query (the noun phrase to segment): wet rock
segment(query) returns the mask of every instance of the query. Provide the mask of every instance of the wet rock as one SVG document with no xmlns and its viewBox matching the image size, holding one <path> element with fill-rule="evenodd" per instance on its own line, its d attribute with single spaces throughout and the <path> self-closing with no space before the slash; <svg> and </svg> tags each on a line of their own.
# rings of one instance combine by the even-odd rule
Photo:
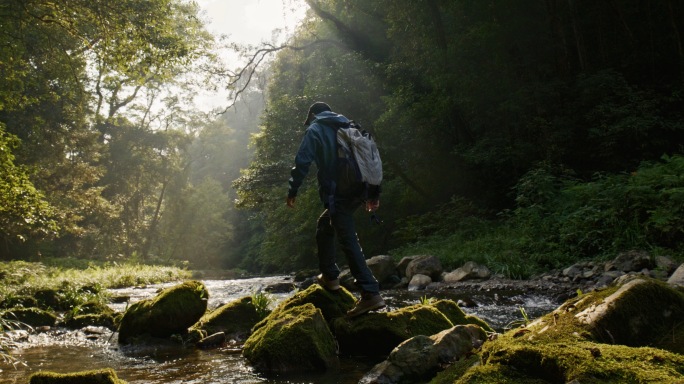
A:
<svg viewBox="0 0 684 384">
<path fill-rule="evenodd" d="M 406 272 L 408 266 L 410 262 L 421 256 L 406 256 L 401 259 L 397 265 L 397 270 L 401 279 L 407 277 Z"/>
<path fill-rule="evenodd" d="M 431 335 L 454 326 L 438 309 L 429 305 L 418 304 L 388 312 L 373 312 L 351 319 L 342 317 L 334 320 L 332 329 L 337 338 L 341 353 L 347 355 L 361 355 L 380 356 L 389 354 L 400 343 L 416 335 Z"/>
<path fill-rule="evenodd" d="M 139 301 L 133 304 L 124 314 L 119 329 L 119 343 L 128 343 L 140 336 L 148 335 L 153 337 L 166 338 L 174 334 L 183 334 L 205 314 L 207 307 L 208 293 L 204 284 L 198 281 L 189 281 L 163 290 L 153 298 Z"/>
<path fill-rule="evenodd" d="M 373 312 L 351 319 L 342 317 L 334 320 L 332 329 L 338 341 L 341 354 L 350 355 L 372 355 L 379 356 L 388 354 L 400 343 L 412 337 L 419 335 L 432 335 L 457 325 L 473 324 L 478 325 L 482 324 L 489 329 L 492 329 L 478 318 L 473 316 L 466 316 L 454 301 L 446 300 L 441 300 L 431 304 L 418 304 L 387 312 Z M 440 312 L 441 307 L 447 314 Z"/>
<path fill-rule="evenodd" d="M 397 267 L 392 257 L 387 255 L 378 255 L 367 260 L 367 265 L 375 277 L 382 286 L 384 286 L 396 284 L 396 277 L 398 277 Z"/>
<path fill-rule="evenodd" d="M 667 281 L 667 283 L 673 286 L 675 286 L 684 287 L 684 264 L 681 264 L 669 278 Z"/>
<path fill-rule="evenodd" d="M 681 324 L 684 320 L 684 295 L 669 288 L 665 285 L 652 280 L 636 279 L 623 285 L 613 293 L 575 315 L 579 323 L 586 326 L 596 340 L 609 343 L 614 343 L 632 346 L 640 346 L 651 345 L 660 337 L 671 332 L 673 324 Z"/>
<path fill-rule="evenodd" d="M 440 261 L 437 257 L 429 255 L 422 255 L 415 258 L 408 263 L 405 274 L 411 280 L 415 275 L 420 274 L 428 276 L 434 281 L 439 281 L 443 272 L 443 268 Z"/>
<path fill-rule="evenodd" d="M 0 303 L 0 308 L 9 309 L 9 308 L 22 307 L 26 308 L 33 307 L 38 307 L 39 305 L 38 301 L 34 297 L 30 296 L 23 296 L 22 295 L 18 296 L 8 297 Z"/>
<path fill-rule="evenodd" d="M 466 314 L 454 300 L 438 300 L 431 303 L 431 305 L 439 310 L 454 325 L 458 325 L 473 324 L 478 326 L 489 332 L 494 332 L 494 330 L 483 320 L 475 316 Z"/>
<path fill-rule="evenodd" d="M 477 279 L 481 280 L 490 278 L 491 272 L 486 266 L 477 264 L 477 263 L 471 261 L 467 261 L 463 266 L 456 269 L 449 273 L 444 276 L 444 283 L 453 283 L 465 280 Z"/>
<path fill-rule="evenodd" d="M 266 292 L 273 293 L 288 293 L 293 291 L 296 289 L 296 285 L 294 283 L 290 282 L 281 282 L 279 283 L 275 283 L 271 284 L 264 288 L 265 293 Z"/>
<path fill-rule="evenodd" d="M 670 383 L 681 382 L 684 377 L 680 368 L 684 365 L 684 357 L 681 353 L 684 342 L 680 335 L 684 335 L 684 295 L 659 281 L 637 277 L 622 286 L 612 286 L 604 290 L 581 295 L 567 301 L 557 309 L 525 326 L 511 330 L 484 344 L 482 352 L 480 365 L 467 367 L 455 365 L 436 377 L 457 377 L 456 383 L 491 382 L 541 382 L 566 383 L 574 381 L 581 383 L 594 382 L 600 377 L 602 382 L 622 382 L 627 378 L 632 382 L 649 382 Z"/>
<path fill-rule="evenodd" d="M 330 322 L 336 318 L 345 316 L 347 311 L 355 305 L 356 299 L 349 291 L 344 288 L 336 291 L 328 291 L 316 283 L 303 291 L 297 293 L 284 301 L 266 318 L 255 325 L 252 330 L 253 331 L 265 325 L 270 318 L 283 316 L 281 313 L 295 307 L 309 303 L 320 309 L 326 321 Z"/>
<path fill-rule="evenodd" d="M 121 304 L 126 303 L 130 301 L 130 296 L 128 295 L 120 295 L 116 296 L 112 296 L 110 299 L 110 302 L 114 304 Z"/>
<path fill-rule="evenodd" d="M 432 283 L 432 279 L 429 276 L 421 274 L 416 274 L 412 276 L 412 277 L 408 285 L 408 291 L 425 290 L 428 285 Z"/>
<path fill-rule="evenodd" d="M 192 326 L 193 329 L 199 329 L 211 334 L 222 332 L 230 337 L 244 340 L 249 334 L 251 329 L 269 313 L 267 312 L 260 313 L 253 303 L 252 297 L 248 296 L 224 305 L 213 310 L 205 314 L 197 323 Z"/>
<path fill-rule="evenodd" d="M 49 326 L 55 326 L 58 317 L 53 313 L 35 307 L 27 308 L 23 308 L 17 307 L 0 312 L 0 318 L 12 321 L 18 321 L 26 324 L 32 327 Z"/>
<path fill-rule="evenodd" d="M 679 264 L 677 263 L 669 257 L 665 256 L 656 256 L 655 263 L 656 269 L 662 270 L 666 276 L 670 276 L 677 268 Z"/>
<path fill-rule="evenodd" d="M 255 330 L 245 342 L 243 350 L 243 355 L 257 370 L 276 373 L 316 371 L 324 370 L 331 366 L 337 361 L 335 340 L 321 311 L 309 302 L 283 311 L 274 312 L 266 318 L 264 324 Z"/>
<path fill-rule="evenodd" d="M 225 332 L 217 332 L 198 341 L 196 344 L 197 347 L 204 349 L 216 347 L 222 345 L 227 339 Z"/>
<path fill-rule="evenodd" d="M 582 273 L 582 269 L 576 264 L 566 268 L 562 270 L 562 275 L 570 278 L 574 278 Z"/>
<path fill-rule="evenodd" d="M 77 315 L 70 317 L 64 322 L 64 326 L 71 329 L 79 329 L 91 326 L 105 327 L 112 330 L 116 329 L 115 326 L 115 321 L 114 317 L 110 314 L 84 314 L 82 315 Z"/>
<path fill-rule="evenodd" d="M 44 371 L 33 374 L 29 380 L 29 384 L 76 384 L 80 383 L 97 384 L 125 384 L 126 382 L 118 378 L 114 370 L 110 369 L 101 369 L 96 370 L 64 374 Z"/>
<path fill-rule="evenodd" d="M 431 336 L 419 335 L 403 342 L 392 351 L 387 359 L 376 366 L 360 380 L 359 384 L 380 384 L 422 382 L 429 379 L 444 366 L 471 354 L 481 346 L 487 339 L 487 334 L 480 327 L 473 325 L 459 325 Z"/>
<path fill-rule="evenodd" d="M 613 260 L 605 264 L 605 271 L 616 270 L 624 272 L 634 272 L 655 267 L 655 264 L 648 253 L 643 251 L 629 251 L 621 253 Z"/>
</svg>

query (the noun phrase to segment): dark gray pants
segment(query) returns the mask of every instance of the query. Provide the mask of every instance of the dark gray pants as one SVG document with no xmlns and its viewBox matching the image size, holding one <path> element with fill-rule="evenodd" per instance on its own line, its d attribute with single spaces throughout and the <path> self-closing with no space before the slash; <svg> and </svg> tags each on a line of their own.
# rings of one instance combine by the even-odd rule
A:
<svg viewBox="0 0 684 384">
<path fill-rule="evenodd" d="M 352 275 L 363 292 L 374 293 L 379 293 L 379 284 L 368 267 L 356 233 L 353 215 L 355 210 L 359 207 L 360 203 L 335 202 L 335 211 L 331 214 L 327 208 L 318 219 L 316 235 L 320 271 L 333 280 L 339 276 L 340 270 L 336 262 L 336 247 L 335 240 L 337 239 L 341 248 L 345 255 Z"/>
</svg>

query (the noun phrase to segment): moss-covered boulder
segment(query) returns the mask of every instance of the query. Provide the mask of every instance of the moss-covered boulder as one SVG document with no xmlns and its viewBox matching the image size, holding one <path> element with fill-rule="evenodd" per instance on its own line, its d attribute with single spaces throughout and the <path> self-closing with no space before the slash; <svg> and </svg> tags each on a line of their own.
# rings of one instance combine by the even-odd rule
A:
<svg viewBox="0 0 684 384">
<path fill-rule="evenodd" d="M 110 314 L 84 314 L 82 315 L 78 315 L 72 316 L 65 320 L 64 326 L 71 329 L 79 329 L 84 328 L 90 326 L 96 326 L 105 327 L 114 331 L 115 327 L 115 321 L 114 317 Z"/>
<path fill-rule="evenodd" d="M 341 353 L 345 355 L 387 355 L 400 343 L 412 337 L 419 335 L 429 336 L 458 325 L 475 324 L 490 332 L 492 328 L 482 320 L 474 316 L 466 315 L 455 302 L 448 300 L 439 300 L 430 304 L 418 304 L 402 308 L 389 312 L 373 312 L 351 319 L 344 317 L 336 319 L 332 324 L 332 329 L 338 341 Z"/>
<path fill-rule="evenodd" d="M 590 332 L 594 340 L 607 343 L 620 344 L 631 346 L 657 346 L 664 335 L 671 335 L 676 327 L 684 323 L 684 294 L 659 281 L 653 280 L 638 279 L 627 282 L 617 289 L 597 293 L 571 304 L 574 308 L 575 317 L 581 326 Z M 684 340 L 681 340 L 678 350 L 682 350 L 684 346 Z M 570 306 L 564 306 L 563 310 L 567 310 Z M 575 311 L 581 307 L 582 311 Z"/>
<path fill-rule="evenodd" d="M 64 308 L 62 296 L 57 290 L 53 289 L 42 289 L 37 291 L 33 294 L 34 298 L 38 301 L 40 308 L 58 310 L 67 309 L 69 308 Z"/>
<path fill-rule="evenodd" d="M 392 351 L 386 360 L 378 364 L 361 379 L 360 383 L 365 384 L 398 383 L 413 383 L 424 382 L 431 378 L 447 364 L 472 355 L 472 351 L 480 347 L 487 338 L 487 333 L 479 326 L 470 324 L 468 325 L 458 325 L 431 336 L 419 335 L 411 338 L 403 342 Z"/>
<path fill-rule="evenodd" d="M 29 380 L 29 384 L 126 384 L 126 382 L 118 378 L 113 369 L 101 369 L 99 370 L 95 370 L 65 374 L 50 372 L 39 372 L 32 375 Z"/>
<path fill-rule="evenodd" d="M 681 293 L 658 281 L 641 279 L 630 282 L 625 285 L 583 295 L 568 301 L 556 310 L 536 320 L 527 326 L 512 330 L 485 344 L 482 351 L 480 364 L 474 367 L 455 366 L 440 375 L 433 383 L 478 383 L 501 382 L 532 383 L 684 383 L 684 355 L 654 347 L 669 347 L 662 340 L 672 340 L 673 331 L 677 332 L 684 319 L 684 298 Z M 680 339 L 672 343 L 680 346 L 669 345 L 671 350 L 678 350 L 684 340 Z"/>
<path fill-rule="evenodd" d="M 452 300 L 446 300 L 444 299 L 436 301 L 430 304 L 437 309 L 449 319 L 453 325 L 461 325 L 472 324 L 480 326 L 484 330 L 488 332 L 494 332 L 494 330 L 483 320 L 475 316 L 466 314 L 459 306 L 457 303 Z"/>
<path fill-rule="evenodd" d="M 325 289 L 318 284 L 314 284 L 303 291 L 297 293 L 283 302 L 266 318 L 255 325 L 253 331 L 265 325 L 266 321 L 270 318 L 278 317 L 279 313 L 301 305 L 309 303 L 313 304 L 316 308 L 320 309 L 324 317 L 329 323 L 334 319 L 345 316 L 347 311 L 353 307 L 357 299 L 347 290 L 343 288 L 333 292 Z"/>
<path fill-rule="evenodd" d="M 48 326 L 54 326 L 57 320 L 57 316 L 53 313 L 42 309 L 33 307 L 27 308 L 18 307 L 0 312 L 0 318 L 12 321 L 18 321 L 33 327 Z"/>
<path fill-rule="evenodd" d="M 5 298 L 0 304 L 0 308 L 7 309 L 18 307 L 22 307 L 26 308 L 33 307 L 38 307 L 39 305 L 38 301 L 32 296 L 18 295 L 20 296 L 14 296 Z"/>
<path fill-rule="evenodd" d="M 166 338 L 174 334 L 183 334 L 205 314 L 207 308 L 208 292 L 204 284 L 198 281 L 189 281 L 163 290 L 153 298 L 139 301 L 133 304 L 124 314 L 119 327 L 119 343 L 130 343 L 137 337 L 146 335 L 161 338 Z"/>
<path fill-rule="evenodd" d="M 264 317 L 257 309 L 254 305 L 251 297 L 244 297 L 240 299 L 224 305 L 213 310 L 205 314 L 192 328 L 203 330 L 209 335 L 222 332 L 228 337 L 235 337 L 243 340 L 250 334 L 250 330 Z"/>
<path fill-rule="evenodd" d="M 255 330 L 246 341 L 243 348 L 243 356 L 258 370 L 267 372 L 286 373 L 325 370 L 337 362 L 335 340 L 320 309 L 309 303 L 300 305 L 270 314 L 262 326 Z"/>
<path fill-rule="evenodd" d="M 341 355 L 387 355 L 402 342 L 416 335 L 432 335 L 454 326 L 436 307 L 419 304 L 388 312 L 373 312 L 351 319 L 344 317 L 333 320 L 333 331 L 337 338 Z"/>
</svg>

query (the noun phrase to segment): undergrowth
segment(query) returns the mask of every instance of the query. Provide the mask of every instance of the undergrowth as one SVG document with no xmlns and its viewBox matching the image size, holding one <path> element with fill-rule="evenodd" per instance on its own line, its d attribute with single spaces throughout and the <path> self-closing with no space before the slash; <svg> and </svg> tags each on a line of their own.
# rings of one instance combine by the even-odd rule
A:
<svg viewBox="0 0 684 384">
<path fill-rule="evenodd" d="M 516 207 L 500 213 L 496 218 L 479 211 L 469 202 L 456 198 L 432 212 L 407 218 L 399 222 L 399 229 L 393 234 L 407 244 L 390 252 L 396 257 L 420 254 L 429 254 L 439 257 L 446 269 L 456 268 L 470 260 L 486 265 L 494 272 L 511 278 L 524 279 L 538 273 L 565 266 L 579 260 L 604 260 L 615 257 L 620 252 L 635 249 L 650 251 L 653 255 L 666 254 L 678 259 L 684 259 L 684 156 L 664 157 L 658 162 L 643 163 L 635 172 L 619 174 L 596 174 L 590 181 L 578 180 L 570 170 L 543 164 L 522 177 L 514 189 Z"/>
</svg>

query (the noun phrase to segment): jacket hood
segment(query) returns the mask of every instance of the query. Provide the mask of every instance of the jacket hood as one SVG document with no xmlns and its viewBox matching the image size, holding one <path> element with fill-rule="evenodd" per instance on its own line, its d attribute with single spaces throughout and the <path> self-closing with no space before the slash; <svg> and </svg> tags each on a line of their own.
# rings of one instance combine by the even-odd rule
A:
<svg viewBox="0 0 684 384">
<path fill-rule="evenodd" d="M 347 125 L 351 121 L 344 116 L 330 111 L 325 111 L 315 115 L 315 119 L 311 124 L 317 123 L 321 123 L 329 125 Z"/>
</svg>

